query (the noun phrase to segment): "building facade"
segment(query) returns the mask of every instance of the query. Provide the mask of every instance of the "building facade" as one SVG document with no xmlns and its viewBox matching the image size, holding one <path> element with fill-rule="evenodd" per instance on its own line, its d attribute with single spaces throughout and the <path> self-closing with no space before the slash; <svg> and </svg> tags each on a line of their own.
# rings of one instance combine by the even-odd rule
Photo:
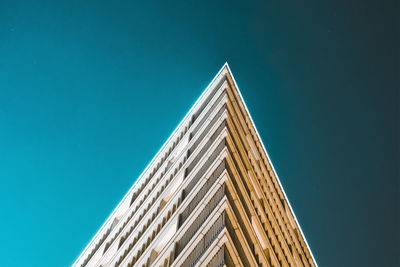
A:
<svg viewBox="0 0 400 267">
<path fill-rule="evenodd" d="M 228 65 L 225 64 L 169 138 L 78 258 L 73 265 L 78 267 L 91 266 L 243 266 L 317 266 L 315 260 L 303 234 L 245 104 Z"/>
</svg>

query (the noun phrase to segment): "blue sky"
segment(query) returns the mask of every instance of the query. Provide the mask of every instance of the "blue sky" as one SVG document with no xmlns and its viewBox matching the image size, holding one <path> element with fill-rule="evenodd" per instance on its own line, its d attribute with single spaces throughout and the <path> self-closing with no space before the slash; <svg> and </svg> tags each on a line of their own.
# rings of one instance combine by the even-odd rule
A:
<svg viewBox="0 0 400 267">
<path fill-rule="evenodd" d="M 213 77 L 223 64 L 228 61 L 317 261 L 322 266 L 393 266 L 399 263 L 399 209 L 398 48 L 398 30 L 396 20 L 396 9 L 391 3 L 315 1 L 289 3 L 272 1 L 242 3 L 233 1 L 187 2 L 79 1 L 1 1 L 0 6 L 0 180 L 1 235 L 0 254 L 3 266 L 68 266 L 73 262 Z"/>
</svg>

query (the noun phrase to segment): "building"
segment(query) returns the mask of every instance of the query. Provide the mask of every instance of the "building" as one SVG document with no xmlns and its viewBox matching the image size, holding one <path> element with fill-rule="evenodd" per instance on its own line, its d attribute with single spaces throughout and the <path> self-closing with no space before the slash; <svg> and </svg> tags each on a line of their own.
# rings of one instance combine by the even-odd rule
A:
<svg viewBox="0 0 400 267">
<path fill-rule="evenodd" d="M 74 266 L 243 266 L 316 266 L 315 260 L 298 223 L 248 111 L 228 65 L 225 64 L 112 213 L 75 262 Z"/>
</svg>

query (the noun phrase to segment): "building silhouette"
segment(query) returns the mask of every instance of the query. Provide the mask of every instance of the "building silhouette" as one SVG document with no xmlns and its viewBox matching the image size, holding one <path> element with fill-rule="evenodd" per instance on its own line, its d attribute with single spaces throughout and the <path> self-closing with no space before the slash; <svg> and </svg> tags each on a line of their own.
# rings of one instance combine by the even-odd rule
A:
<svg viewBox="0 0 400 267">
<path fill-rule="evenodd" d="M 233 266 L 313 266 L 317 265 L 286 196 L 229 68 L 228 64 L 225 64 L 112 213 L 75 262 L 74 266 Z"/>
</svg>

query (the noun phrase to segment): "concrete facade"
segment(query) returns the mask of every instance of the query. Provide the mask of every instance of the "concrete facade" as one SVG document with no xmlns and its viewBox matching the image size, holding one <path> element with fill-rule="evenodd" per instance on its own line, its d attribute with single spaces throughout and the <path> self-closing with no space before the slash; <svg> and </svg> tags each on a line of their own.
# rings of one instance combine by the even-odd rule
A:
<svg viewBox="0 0 400 267">
<path fill-rule="evenodd" d="M 78 258 L 73 265 L 79 267 L 92 266 L 317 266 L 315 260 L 303 234 L 245 104 L 228 65 L 225 64 L 191 109 Z"/>
</svg>

